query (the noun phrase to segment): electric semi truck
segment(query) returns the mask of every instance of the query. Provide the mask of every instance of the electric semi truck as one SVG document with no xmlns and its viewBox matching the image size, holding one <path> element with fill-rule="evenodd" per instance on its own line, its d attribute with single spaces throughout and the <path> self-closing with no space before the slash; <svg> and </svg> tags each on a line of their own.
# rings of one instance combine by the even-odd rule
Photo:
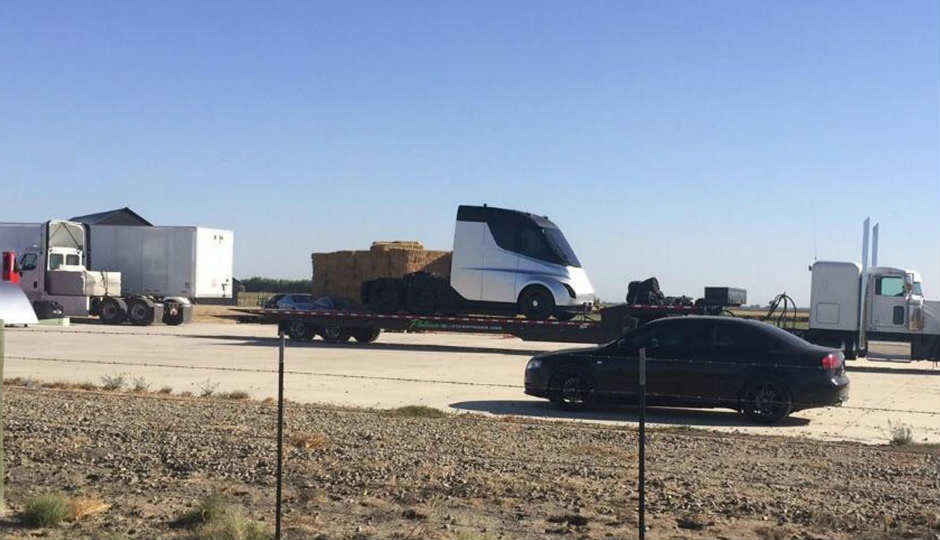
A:
<svg viewBox="0 0 940 540">
<path fill-rule="evenodd" d="M 450 279 L 423 273 L 409 274 L 402 278 L 381 278 L 364 282 L 361 290 L 363 302 L 374 311 L 381 313 L 451 314 L 466 313 L 514 316 L 520 313 L 533 320 L 544 320 L 552 316 L 564 322 L 591 307 L 595 298 L 595 291 L 581 263 L 558 226 L 546 217 L 519 211 L 484 206 L 458 206 L 454 238 Z"/>
</svg>

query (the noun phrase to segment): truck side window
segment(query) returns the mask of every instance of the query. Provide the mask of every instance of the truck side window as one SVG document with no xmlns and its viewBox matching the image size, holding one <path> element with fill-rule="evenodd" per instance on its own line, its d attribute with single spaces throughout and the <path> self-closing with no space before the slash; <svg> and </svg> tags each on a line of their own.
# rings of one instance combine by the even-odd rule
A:
<svg viewBox="0 0 940 540">
<path fill-rule="evenodd" d="M 501 248 L 513 252 L 517 252 L 517 244 L 516 237 L 519 229 L 518 224 L 512 219 L 507 216 L 497 214 L 488 218 L 487 223 L 497 245 Z"/>
<path fill-rule="evenodd" d="M 529 225 L 524 227 L 520 233 L 519 252 L 524 255 L 541 260 L 555 263 L 559 262 L 547 242 L 542 231 L 533 225 Z"/>
<path fill-rule="evenodd" d="M 52 254 L 49 258 L 49 264 L 50 270 L 55 270 L 63 265 L 63 254 Z"/>
<path fill-rule="evenodd" d="M 904 288 L 904 280 L 902 277 L 890 276 L 886 276 L 878 278 L 877 283 L 876 294 L 883 296 L 902 297 L 905 295 Z"/>
<path fill-rule="evenodd" d="M 36 269 L 37 255 L 34 253 L 27 253 L 22 256 L 19 264 L 20 268 L 20 271 L 28 271 Z"/>
<path fill-rule="evenodd" d="M 80 264 L 80 259 L 78 255 L 74 254 L 70 254 L 66 256 L 66 264 L 72 266 L 76 266 Z"/>
</svg>

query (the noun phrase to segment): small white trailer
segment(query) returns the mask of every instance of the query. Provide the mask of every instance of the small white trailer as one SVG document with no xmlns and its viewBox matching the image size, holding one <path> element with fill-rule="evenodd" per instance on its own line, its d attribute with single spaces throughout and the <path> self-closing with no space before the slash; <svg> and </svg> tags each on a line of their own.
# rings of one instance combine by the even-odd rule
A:
<svg viewBox="0 0 940 540">
<path fill-rule="evenodd" d="M 202 227 L 149 227 L 106 225 L 89 225 L 88 230 L 88 266 L 95 270 L 120 272 L 124 294 L 159 296 L 164 297 L 181 296 L 192 300 L 231 298 L 233 294 L 233 265 L 234 235 L 232 231 Z"/>
</svg>

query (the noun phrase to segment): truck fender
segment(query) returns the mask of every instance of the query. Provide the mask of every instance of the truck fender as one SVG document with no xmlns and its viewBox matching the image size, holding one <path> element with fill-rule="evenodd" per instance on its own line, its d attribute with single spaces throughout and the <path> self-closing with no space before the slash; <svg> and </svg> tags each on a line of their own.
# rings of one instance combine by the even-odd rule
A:
<svg viewBox="0 0 940 540">
<path fill-rule="evenodd" d="M 572 304 L 572 299 L 567 289 L 560 281 L 546 277 L 540 276 L 532 276 L 518 289 L 517 301 L 525 289 L 531 286 L 541 286 L 547 289 L 553 295 L 556 306 L 563 306 Z"/>
</svg>

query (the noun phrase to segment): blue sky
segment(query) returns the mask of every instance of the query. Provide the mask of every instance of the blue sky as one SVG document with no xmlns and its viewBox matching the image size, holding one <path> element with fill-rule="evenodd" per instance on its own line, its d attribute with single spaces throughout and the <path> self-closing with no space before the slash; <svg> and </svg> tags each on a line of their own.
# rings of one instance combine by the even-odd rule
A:
<svg viewBox="0 0 940 540">
<path fill-rule="evenodd" d="M 236 275 L 308 277 L 310 252 L 367 247 L 372 240 L 419 239 L 432 248 L 449 249 L 457 204 L 484 203 L 547 214 L 562 227 L 605 300 L 622 299 L 627 281 L 657 275 L 666 293 L 700 295 L 705 284 L 747 287 L 751 301 L 764 303 L 781 290 L 808 304 L 808 266 L 816 252 L 820 259 L 859 260 L 861 219 L 870 214 L 882 223 L 881 262 L 921 269 L 930 298 L 940 298 L 940 13 L 937 2 L 479 2 L 346 2 L 340 3 L 174 2 L 4 3 L 0 8 L 0 175 L 6 187 L 4 221 L 38 221 L 128 205 L 158 224 L 214 226 L 236 230 Z"/>
</svg>

